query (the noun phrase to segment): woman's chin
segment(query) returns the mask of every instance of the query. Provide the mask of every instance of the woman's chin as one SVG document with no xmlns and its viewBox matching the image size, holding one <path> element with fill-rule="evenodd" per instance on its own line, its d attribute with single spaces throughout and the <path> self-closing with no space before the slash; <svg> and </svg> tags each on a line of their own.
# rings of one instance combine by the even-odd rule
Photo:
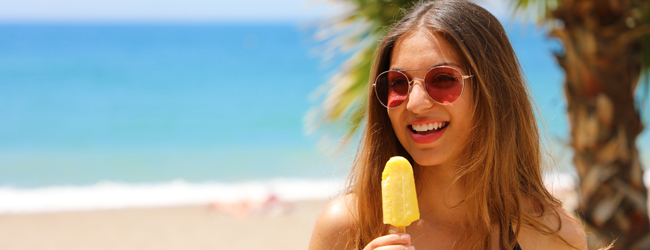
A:
<svg viewBox="0 0 650 250">
<path fill-rule="evenodd" d="M 435 166 L 443 164 L 444 161 L 440 161 L 442 157 L 436 157 L 435 155 L 429 154 L 424 154 L 424 155 L 416 153 L 417 154 L 410 154 L 417 165 L 425 167 L 428 166 Z"/>
</svg>

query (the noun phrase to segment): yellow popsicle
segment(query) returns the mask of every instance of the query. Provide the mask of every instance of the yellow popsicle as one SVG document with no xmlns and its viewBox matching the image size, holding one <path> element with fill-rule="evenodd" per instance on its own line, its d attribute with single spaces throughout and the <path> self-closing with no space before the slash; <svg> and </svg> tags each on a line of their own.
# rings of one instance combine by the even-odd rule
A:
<svg viewBox="0 0 650 250">
<path fill-rule="evenodd" d="M 402 233 L 405 232 L 405 227 L 409 225 L 420 218 L 412 166 L 404 157 L 396 156 L 389 159 L 382 174 L 382 190 L 383 212 L 383 220 L 384 224 L 389 224 L 398 228 L 398 232 Z"/>
</svg>

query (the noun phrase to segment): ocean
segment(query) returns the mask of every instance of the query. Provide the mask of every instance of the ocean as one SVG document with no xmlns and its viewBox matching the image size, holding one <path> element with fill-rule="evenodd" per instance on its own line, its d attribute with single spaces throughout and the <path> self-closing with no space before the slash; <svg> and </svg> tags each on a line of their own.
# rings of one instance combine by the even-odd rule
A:
<svg viewBox="0 0 650 250">
<path fill-rule="evenodd" d="M 306 134 L 304 115 L 319 102 L 312 94 L 333 75 L 340 61 L 324 62 L 317 52 L 323 45 L 313 39 L 315 28 L 296 23 L 132 24 L 0 24 L 0 213 L 42 212 L 170 205 L 199 204 L 247 199 L 263 199 L 272 195 L 287 200 L 331 198 L 340 191 L 349 168 L 352 154 L 334 154 L 319 146 L 320 133 Z M 532 91 L 551 138 L 567 139 L 568 131 L 562 87 L 562 73 L 549 51 L 560 48 L 557 42 L 547 39 L 541 29 L 514 23 L 506 26 L 531 86 Z M 563 159 L 571 156 L 561 153 Z"/>
</svg>

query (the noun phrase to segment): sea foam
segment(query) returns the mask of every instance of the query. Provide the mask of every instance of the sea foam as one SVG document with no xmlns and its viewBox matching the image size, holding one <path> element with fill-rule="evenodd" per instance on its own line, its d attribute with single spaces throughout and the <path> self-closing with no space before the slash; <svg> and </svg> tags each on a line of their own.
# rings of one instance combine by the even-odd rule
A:
<svg viewBox="0 0 650 250">
<path fill-rule="evenodd" d="M 0 214 L 34 213 L 95 210 L 193 205 L 204 205 L 218 203 L 233 203 L 243 201 L 264 201 L 271 197 L 283 201 L 316 200 L 329 199 L 339 194 L 343 188 L 344 180 L 325 179 L 321 180 L 303 179 L 276 179 L 265 181 L 252 181 L 237 183 L 191 183 L 181 180 L 176 180 L 168 183 L 148 184 L 133 184 L 109 182 L 102 182 L 89 186 L 59 186 L 29 189 L 6 187 L 0 187 Z"/>
</svg>

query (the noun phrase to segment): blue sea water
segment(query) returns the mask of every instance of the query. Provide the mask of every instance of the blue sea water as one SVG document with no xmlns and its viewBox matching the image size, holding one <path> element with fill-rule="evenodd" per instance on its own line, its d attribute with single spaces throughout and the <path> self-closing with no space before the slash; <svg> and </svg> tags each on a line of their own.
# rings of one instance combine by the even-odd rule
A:
<svg viewBox="0 0 650 250">
<path fill-rule="evenodd" d="M 60 186 L 87 187 L 107 182 L 134 185 L 157 183 L 236 183 L 282 179 L 316 180 L 344 178 L 349 157 L 327 155 L 317 148 L 318 136 L 304 134 L 303 118 L 309 108 L 319 104 L 308 97 L 333 74 L 333 67 L 327 67 L 313 52 L 319 45 L 310 38 L 314 30 L 293 24 L 1 24 L 0 29 L 0 187 L 22 190 Z M 551 137 L 567 138 L 566 106 L 561 87 L 563 77 L 550 52 L 560 46 L 545 37 L 544 31 L 531 26 L 505 24 Z"/>
<path fill-rule="evenodd" d="M 91 184 L 101 180 L 133 182 L 151 182 L 172 180 L 178 178 L 194 181 L 227 181 L 276 177 L 310 177 L 327 176 L 322 157 L 314 147 L 318 138 L 304 136 L 302 117 L 311 105 L 309 95 L 330 75 L 319 59 L 310 55 L 309 32 L 292 25 L 69 25 L 0 25 L 0 181 L 0 185 L 33 186 Z"/>
</svg>

